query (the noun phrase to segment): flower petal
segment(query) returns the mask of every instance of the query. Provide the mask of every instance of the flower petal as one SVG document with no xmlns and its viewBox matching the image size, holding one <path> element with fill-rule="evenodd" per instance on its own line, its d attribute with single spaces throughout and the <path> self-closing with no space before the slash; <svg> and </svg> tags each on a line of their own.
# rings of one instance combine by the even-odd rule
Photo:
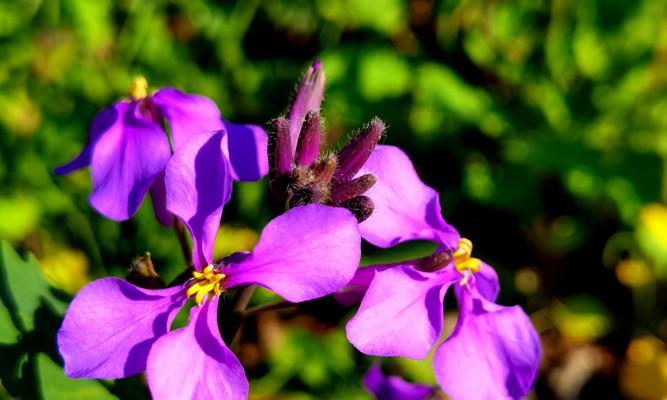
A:
<svg viewBox="0 0 667 400">
<path fill-rule="evenodd" d="M 375 275 L 375 271 L 380 271 L 396 266 L 394 265 L 375 265 L 373 266 L 361 267 L 357 269 L 353 278 L 342 290 L 334 294 L 334 299 L 340 304 L 344 306 L 350 306 L 355 303 L 360 302 L 364 296 Z"/>
<path fill-rule="evenodd" d="M 99 213 L 113 220 L 126 220 L 136 213 L 146 193 L 157 176 L 161 173 L 170 157 L 170 148 L 165 132 L 155 123 L 143 117 L 139 109 L 141 103 L 137 102 L 128 103 L 120 102 L 114 105 L 119 118 L 100 136 L 91 152 L 92 192 L 89 199 L 90 203 Z"/>
<path fill-rule="evenodd" d="M 408 265 L 403 265 L 376 272 L 356 315 L 349 321 L 346 328 L 348 340 L 362 353 L 378 356 L 401 356 L 416 359 L 424 358 L 440 336 L 443 316 L 443 298 L 450 284 L 458 278 L 457 273 L 451 270 L 445 270 L 434 273 L 421 272 Z"/>
<path fill-rule="evenodd" d="M 188 325 L 160 338 L 153 347 L 148 358 L 147 379 L 153 398 L 157 400 L 167 400 L 196 399 L 200 400 L 219 399 L 231 400 L 248 398 L 248 383 L 243 367 L 237 358 L 226 346 L 220 336 L 217 319 L 218 296 L 200 307 L 195 306 L 191 310 Z"/>
<path fill-rule="evenodd" d="M 500 306 L 485 299 L 473 290 L 461 291 L 459 320 L 453 334 L 436 351 L 434 359 L 434 368 L 438 382 L 446 393 L 456 399 L 484 400 L 489 399 L 522 399 L 527 395 L 535 380 L 540 360 L 540 340 L 528 317 L 519 306 L 509 307 Z"/>
<path fill-rule="evenodd" d="M 439 244 L 445 249 L 452 251 L 458 247 L 459 233 L 443 219 L 439 199 L 439 194 L 420 180 L 408 156 L 396 146 L 378 145 L 357 175 L 372 174 L 377 177 L 377 182 L 365 194 L 373 200 L 374 210 L 370 217 L 360 225 L 362 237 L 374 245 L 385 248 L 410 240 L 429 240 Z"/>
<path fill-rule="evenodd" d="M 384 376 L 379 365 L 375 363 L 365 375 L 363 379 L 364 387 L 372 393 L 377 400 L 426 400 L 434 391 L 432 387 L 414 383 L 410 383 L 397 376 Z"/>
<path fill-rule="evenodd" d="M 260 126 L 249 124 L 236 124 L 223 120 L 227 134 L 226 139 L 228 142 L 225 148 L 227 157 L 231 165 L 231 172 L 233 179 L 247 182 L 256 181 L 265 176 L 268 172 L 268 153 L 267 146 L 268 140 L 266 132 Z"/>
<path fill-rule="evenodd" d="M 500 290 L 500 286 L 497 273 L 493 268 L 482 261 L 480 270 L 474 274 L 475 284 L 476 288 L 485 299 L 494 302 L 497 300 Z"/>
<path fill-rule="evenodd" d="M 125 106 L 129 103 L 123 102 L 118 102 L 98 113 L 93 121 L 90 129 L 88 142 L 77 157 L 65 165 L 55 168 L 54 172 L 59 175 L 68 174 L 76 170 L 89 166 L 91 161 L 91 152 L 100 137 L 106 132 L 114 127 L 114 125 L 122 123 L 122 114 L 124 114 Z"/>
<path fill-rule="evenodd" d="M 175 88 L 169 87 L 165 87 L 160 89 L 151 96 L 151 100 L 160 110 L 169 123 L 174 149 L 174 151 L 178 151 L 192 136 L 205 132 L 213 132 L 225 129 L 218 106 L 210 99 L 203 96 L 185 93 Z"/>
<path fill-rule="evenodd" d="M 150 187 L 150 193 L 153 205 L 154 215 L 159 223 L 165 226 L 172 226 L 174 219 L 174 215 L 166 209 L 166 191 L 165 174 L 163 170 Z"/>
<path fill-rule="evenodd" d="M 191 235 L 193 243 L 193 261 L 196 267 L 200 268 L 212 262 L 214 241 L 219 227 L 224 205 L 228 202 L 231 197 L 232 183 L 228 163 L 223 151 L 223 143 L 224 131 L 219 131 L 214 134 L 205 133 L 194 136 L 175 153 L 167 166 L 165 174 L 167 209 L 183 221 Z"/>
<path fill-rule="evenodd" d="M 110 379 L 126 377 L 145 370 L 149 350 L 158 337 L 167 333 L 173 319 L 186 300 L 185 293 L 182 286 L 159 290 L 150 290 L 137 287 L 117 278 L 104 278 L 93 282 L 83 288 L 74 299 L 70 305 L 57 336 L 58 348 L 64 362 L 65 373 L 70 377 L 80 377 Z"/>
<path fill-rule="evenodd" d="M 360 235 L 355 217 L 346 209 L 312 204 L 294 208 L 273 220 L 264 228 L 259 241 L 252 254 L 239 263 L 230 265 L 224 272 L 228 275 L 227 282 L 228 287 L 247 284 L 256 284 L 270 289 L 289 301 L 296 302 L 304 301 L 334 293 L 344 287 L 352 278 L 359 264 L 360 256 Z"/>
</svg>

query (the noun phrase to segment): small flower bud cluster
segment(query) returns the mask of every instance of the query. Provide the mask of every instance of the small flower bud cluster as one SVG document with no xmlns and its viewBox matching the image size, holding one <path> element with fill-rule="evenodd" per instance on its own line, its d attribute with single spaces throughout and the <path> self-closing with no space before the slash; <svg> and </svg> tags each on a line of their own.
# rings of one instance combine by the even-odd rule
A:
<svg viewBox="0 0 667 400">
<path fill-rule="evenodd" d="M 374 207 L 371 198 L 363 194 L 375 184 L 377 178 L 370 173 L 357 176 L 377 145 L 385 129 L 384 123 L 376 118 L 360 130 L 338 154 L 330 154 L 319 157 L 322 134 L 322 122 L 319 108 L 322 100 L 323 88 L 325 81 L 320 62 L 316 62 L 304 75 L 291 108 L 289 119 L 280 117 L 271 121 L 268 128 L 269 140 L 270 185 L 272 193 L 279 199 L 286 202 L 289 208 L 307 204 L 322 204 L 346 208 L 354 214 L 359 222 L 366 220 L 372 213 Z"/>
</svg>

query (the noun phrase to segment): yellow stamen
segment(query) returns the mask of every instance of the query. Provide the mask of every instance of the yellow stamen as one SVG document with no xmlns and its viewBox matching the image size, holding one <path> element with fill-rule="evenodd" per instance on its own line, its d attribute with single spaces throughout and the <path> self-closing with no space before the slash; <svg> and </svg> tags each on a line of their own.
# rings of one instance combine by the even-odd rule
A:
<svg viewBox="0 0 667 400">
<path fill-rule="evenodd" d="M 193 280 L 186 292 L 187 297 L 195 296 L 196 303 L 201 306 L 203 302 L 211 292 L 215 295 L 220 295 L 223 291 L 222 283 L 226 275 L 215 270 L 214 265 L 209 265 L 200 272 L 196 271 L 193 272 Z"/>
<path fill-rule="evenodd" d="M 459 242 L 459 247 L 452 255 L 454 259 L 454 265 L 457 270 L 464 275 L 461 285 L 466 285 L 473 273 L 475 273 L 479 271 L 481 267 L 481 260 L 471 257 L 473 246 L 471 241 L 465 238 L 461 238 Z"/>
<path fill-rule="evenodd" d="M 148 92 L 147 94 L 148 84 L 146 78 L 142 76 L 137 76 L 132 80 L 129 91 L 130 97 L 135 101 L 142 99 L 148 96 Z"/>
</svg>

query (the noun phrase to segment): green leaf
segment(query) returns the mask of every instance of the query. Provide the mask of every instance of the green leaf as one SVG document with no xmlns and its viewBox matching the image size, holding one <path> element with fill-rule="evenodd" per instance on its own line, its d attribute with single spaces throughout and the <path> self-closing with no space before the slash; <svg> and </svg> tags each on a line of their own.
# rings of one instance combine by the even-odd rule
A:
<svg viewBox="0 0 667 400">
<path fill-rule="evenodd" d="M 0 344 L 5 345 L 10 345 L 16 343 L 17 340 L 20 333 L 16 328 L 13 323 L 11 319 L 11 315 L 9 311 L 4 304 L 0 300 Z"/>
<path fill-rule="evenodd" d="M 0 275 L 5 283 L 0 294 L 10 311 L 15 312 L 20 324 L 19 328 L 26 332 L 34 330 L 34 314 L 43 301 L 57 314 L 63 314 L 66 307 L 61 301 L 54 297 L 46 280 L 40 270 L 35 257 L 31 254 L 26 261 L 19 256 L 9 243 L 2 241 L 0 248 Z"/>
<path fill-rule="evenodd" d="M 52 400 L 96 399 L 97 400 L 114 399 L 118 398 L 113 395 L 98 381 L 85 379 L 71 379 L 65 376 L 61 368 L 51 360 L 47 355 L 39 353 L 36 358 L 36 368 L 41 389 L 42 398 Z"/>
</svg>

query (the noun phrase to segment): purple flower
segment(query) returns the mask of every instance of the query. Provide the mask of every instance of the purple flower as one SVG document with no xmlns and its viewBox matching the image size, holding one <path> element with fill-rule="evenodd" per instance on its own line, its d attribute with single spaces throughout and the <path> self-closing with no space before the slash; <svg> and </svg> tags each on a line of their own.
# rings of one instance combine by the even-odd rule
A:
<svg viewBox="0 0 667 400">
<path fill-rule="evenodd" d="M 365 375 L 363 379 L 364 387 L 374 396 L 376 400 L 427 400 L 433 398 L 435 391 L 433 387 L 420 384 L 410 383 L 397 376 L 384 376 L 379 365 L 374 364 Z"/>
<path fill-rule="evenodd" d="M 90 165 L 92 176 L 92 192 L 89 199 L 91 206 L 101 214 L 113 220 L 126 220 L 135 214 L 146 193 L 150 190 L 156 215 L 159 221 L 166 225 L 171 224 L 174 217 L 165 210 L 165 195 L 164 170 L 172 152 L 181 148 L 192 137 L 203 132 L 225 131 L 223 149 L 231 164 L 230 173 L 233 179 L 248 181 L 258 180 L 268 172 L 268 162 L 266 155 L 267 140 L 265 131 L 258 126 L 233 124 L 223 120 L 215 103 L 206 97 L 184 93 L 174 88 L 161 88 L 149 96 L 146 80 L 142 77 L 134 80 L 130 91 L 131 99 L 118 101 L 97 115 L 92 124 L 88 143 L 77 157 L 67 164 L 55 169 L 56 174 L 65 174 Z M 163 121 L 168 122 L 170 135 L 163 129 Z"/>
<path fill-rule="evenodd" d="M 70 377 L 111 379 L 125 377 L 146 370 L 149 387 L 155 399 L 245 399 L 248 394 L 248 383 L 242 366 L 223 341 L 219 333 L 217 309 L 220 294 L 239 286 L 258 285 L 268 288 L 291 302 L 300 302 L 330 294 L 344 286 L 352 277 L 360 259 L 360 236 L 355 218 L 347 210 L 319 205 L 309 205 L 291 210 L 267 224 L 253 253 L 236 254 L 218 263 L 211 263 L 210 252 L 203 265 L 198 263 L 192 279 L 182 285 L 166 289 L 150 290 L 137 287 L 117 278 L 105 278 L 95 281 L 83 288 L 70 305 L 58 334 L 58 346 L 65 363 L 65 373 Z M 188 325 L 170 332 L 170 326 L 176 314 L 190 296 L 197 302 L 191 310 Z"/>
<path fill-rule="evenodd" d="M 537 373 L 541 351 L 539 338 L 528 317 L 519 306 L 505 307 L 495 304 L 499 289 L 497 275 L 490 266 L 472 257 L 472 243 L 466 239 L 461 239 L 455 229 L 446 223 L 440 213 L 438 193 L 420 181 L 408 157 L 396 147 L 379 146 L 360 172 L 371 171 L 378 177 L 378 182 L 368 193 L 376 207 L 369 219 L 359 225 L 363 238 L 384 248 L 409 240 L 424 239 L 437 243 L 439 247 L 432 256 L 391 265 L 379 265 L 360 269 L 352 284 L 337 297 L 347 303 L 363 295 L 358 312 L 347 324 L 348 340 L 364 354 L 380 356 L 400 356 L 416 359 L 423 359 L 442 336 L 443 300 L 448 289 L 453 286 L 460 310 L 455 331 L 435 351 L 434 368 L 438 382 L 446 393 L 456 399 L 524 398 L 533 384 Z"/>
<path fill-rule="evenodd" d="M 364 194 L 376 181 L 375 176 L 368 174 L 354 177 L 368 159 L 383 134 L 385 126 L 379 119 L 374 119 L 359 131 L 337 155 L 331 154 L 319 157 L 322 132 L 320 115 L 319 111 L 323 97 L 325 78 L 321 63 L 317 60 L 304 75 L 298 88 L 296 96 L 290 109 L 289 119 L 279 118 L 271 121 L 268 131 L 271 138 L 269 152 L 269 171 L 271 178 L 270 186 L 273 194 L 281 200 L 287 201 L 290 207 L 306 204 L 324 204 L 346 208 L 353 212 L 360 222 L 366 219 L 373 212 L 373 204 L 370 198 Z"/>
</svg>

